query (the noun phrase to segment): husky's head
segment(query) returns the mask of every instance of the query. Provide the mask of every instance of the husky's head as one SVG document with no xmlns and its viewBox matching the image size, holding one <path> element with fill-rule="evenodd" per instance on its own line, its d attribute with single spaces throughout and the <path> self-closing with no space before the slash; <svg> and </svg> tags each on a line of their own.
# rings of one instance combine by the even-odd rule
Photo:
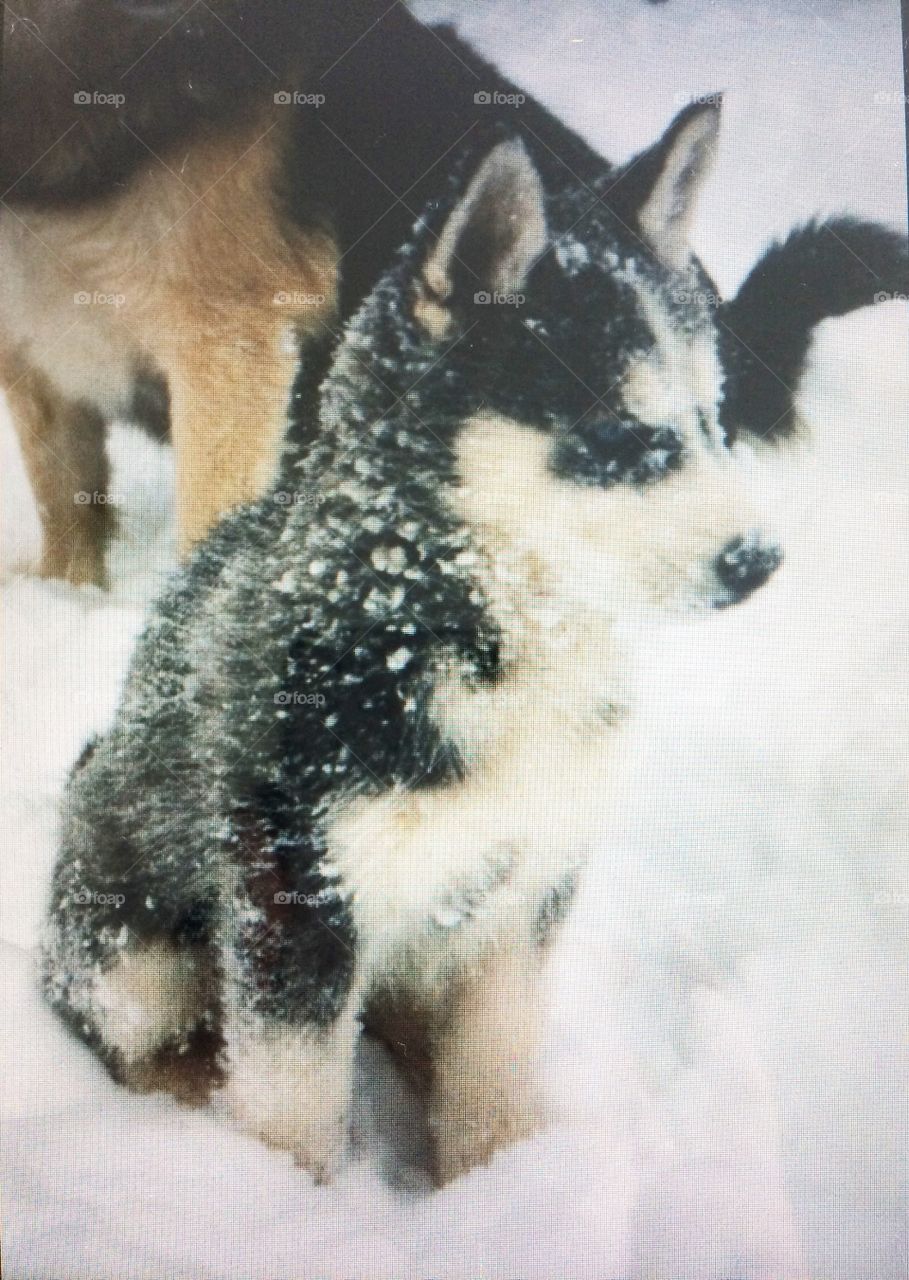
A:
<svg viewBox="0 0 909 1280">
<path fill-rule="evenodd" d="M 720 418 L 723 373 L 717 356 L 716 289 L 690 251 L 688 235 L 696 195 L 709 166 L 718 124 L 718 106 L 713 103 L 684 110 L 658 144 L 626 168 L 605 177 L 599 190 L 578 187 L 548 197 L 521 141 L 504 141 L 486 156 L 443 225 L 422 246 L 411 297 L 412 321 L 430 348 L 433 363 L 422 384 L 421 405 L 466 387 L 456 444 L 456 506 L 506 576 L 520 562 L 545 594 L 611 613 L 702 610 L 735 604 L 767 580 L 782 558 L 747 496 L 747 472 L 729 446 Z"/>
</svg>

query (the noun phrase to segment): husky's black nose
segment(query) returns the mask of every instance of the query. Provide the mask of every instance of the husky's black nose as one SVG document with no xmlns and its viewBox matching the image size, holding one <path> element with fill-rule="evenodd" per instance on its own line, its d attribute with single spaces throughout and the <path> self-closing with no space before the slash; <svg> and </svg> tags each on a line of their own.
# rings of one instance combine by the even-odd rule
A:
<svg viewBox="0 0 909 1280">
<path fill-rule="evenodd" d="M 716 573 L 722 585 L 729 593 L 729 598 L 719 602 L 719 608 L 739 602 L 765 583 L 782 562 L 782 551 L 773 545 L 763 545 L 756 541 L 737 538 L 727 545 L 716 561 Z"/>
</svg>

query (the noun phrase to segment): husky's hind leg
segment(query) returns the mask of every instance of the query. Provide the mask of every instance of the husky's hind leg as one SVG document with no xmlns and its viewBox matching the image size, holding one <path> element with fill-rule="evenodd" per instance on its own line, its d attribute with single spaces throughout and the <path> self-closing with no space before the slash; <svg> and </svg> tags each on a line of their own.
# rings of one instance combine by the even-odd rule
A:
<svg viewBox="0 0 909 1280">
<path fill-rule="evenodd" d="M 120 1082 L 137 1092 L 168 1091 L 185 1104 L 205 1103 L 212 1089 L 221 1083 L 221 1058 L 223 1047 L 219 1018 L 214 955 L 207 947 L 180 945 L 168 939 L 157 939 L 124 951 L 98 979 L 94 996 L 95 1023 L 109 1052 L 113 1052 L 112 1073 Z"/>
<path fill-rule="evenodd" d="M 210 948 L 199 944 L 190 945 L 165 937 L 144 938 L 122 926 L 115 934 L 102 924 L 99 929 L 71 917 L 91 904 L 83 893 L 71 904 L 57 907 L 42 953 L 42 978 L 46 996 L 66 1022 L 97 1051 L 115 1079 L 138 1092 L 167 1090 L 186 1103 L 202 1103 L 218 1081 L 220 1038 L 215 966 Z"/>
<path fill-rule="evenodd" d="M 59 856 L 51 887 L 49 919 L 42 952 L 42 982 L 47 999 L 68 1025 L 97 1051 L 115 1078 L 137 1089 L 168 1088 L 186 1098 L 199 1090 L 199 1080 L 186 1089 L 175 1072 L 163 1070 L 169 1054 L 188 1070 L 196 1049 L 215 1046 L 218 1022 L 215 951 L 209 944 L 212 911 L 199 884 L 184 883 L 195 860 L 174 856 L 156 842 L 148 849 L 133 834 L 149 820 L 130 809 L 130 800 L 117 801 L 106 744 L 90 745 L 77 765 L 69 788 Z"/>
</svg>

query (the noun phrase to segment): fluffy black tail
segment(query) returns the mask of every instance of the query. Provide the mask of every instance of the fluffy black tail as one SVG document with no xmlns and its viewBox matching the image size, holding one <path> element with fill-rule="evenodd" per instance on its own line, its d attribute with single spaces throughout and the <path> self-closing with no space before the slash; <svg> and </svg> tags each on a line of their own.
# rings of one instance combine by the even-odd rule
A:
<svg viewBox="0 0 909 1280">
<path fill-rule="evenodd" d="M 881 225 L 845 218 L 807 225 L 792 232 L 786 240 L 770 247 L 751 271 L 733 300 L 720 304 L 717 315 L 725 380 L 722 421 L 730 438 L 744 430 L 770 440 L 791 433 L 794 425 L 793 400 L 801 379 L 814 327 L 827 317 L 839 316 L 874 303 L 895 298 L 909 299 L 909 243 L 904 236 Z"/>
</svg>

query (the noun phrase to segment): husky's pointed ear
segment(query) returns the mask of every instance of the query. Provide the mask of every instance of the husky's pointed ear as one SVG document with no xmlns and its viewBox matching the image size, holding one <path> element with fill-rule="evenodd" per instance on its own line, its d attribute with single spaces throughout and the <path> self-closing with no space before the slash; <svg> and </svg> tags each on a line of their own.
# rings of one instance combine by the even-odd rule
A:
<svg viewBox="0 0 909 1280">
<path fill-rule="evenodd" d="M 515 139 L 497 144 L 482 162 L 456 206 L 449 215 L 422 268 L 415 318 L 433 333 L 446 331 L 454 312 L 478 302 L 489 302 L 497 295 L 519 293 L 534 262 L 547 246 L 547 235 L 543 190 L 540 178 L 521 140 Z"/>
<path fill-rule="evenodd" d="M 720 120 L 722 95 L 710 94 L 681 111 L 658 142 L 626 167 L 625 175 L 618 178 L 618 201 L 633 215 L 644 237 L 664 264 L 678 270 L 684 269 L 691 257 L 690 232 L 698 194 L 710 170 L 715 152 Z"/>
</svg>

